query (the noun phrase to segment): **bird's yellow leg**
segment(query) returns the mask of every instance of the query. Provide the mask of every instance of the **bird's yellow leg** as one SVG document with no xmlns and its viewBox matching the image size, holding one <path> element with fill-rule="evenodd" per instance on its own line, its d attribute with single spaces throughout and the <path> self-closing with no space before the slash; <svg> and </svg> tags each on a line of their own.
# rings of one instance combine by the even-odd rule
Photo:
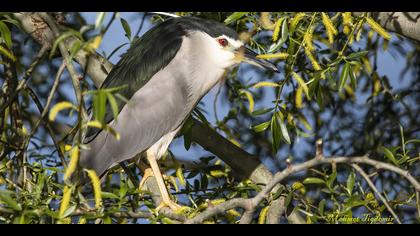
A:
<svg viewBox="0 0 420 236">
<path fill-rule="evenodd" d="M 172 201 L 170 197 L 162 176 L 161 172 L 155 157 L 152 153 L 148 151 L 147 154 L 147 158 L 151 167 L 153 173 L 155 177 L 161 194 L 162 200 L 161 204 L 155 209 L 158 211 L 164 207 L 168 207 L 174 211 L 177 211 L 182 207 Z"/>
<path fill-rule="evenodd" d="M 139 185 L 139 190 L 142 190 L 144 185 L 146 181 L 149 177 L 153 177 L 153 175 L 154 177 L 153 172 L 151 168 L 147 168 L 143 171 L 143 175 L 141 181 Z"/>
</svg>

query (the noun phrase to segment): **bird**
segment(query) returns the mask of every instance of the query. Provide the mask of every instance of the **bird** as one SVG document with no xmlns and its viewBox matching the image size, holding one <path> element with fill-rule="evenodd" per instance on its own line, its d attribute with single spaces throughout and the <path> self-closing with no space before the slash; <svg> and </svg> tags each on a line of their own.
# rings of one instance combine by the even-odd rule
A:
<svg viewBox="0 0 420 236">
<path fill-rule="evenodd" d="M 114 117 L 108 103 L 104 120 L 119 136 L 118 138 L 100 129 L 91 127 L 87 130 L 83 142 L 87 148 L 81 149 L 79 164 L 82 168 L 94 170 L 98 176 L 104 176 L 109 169 L 117 164 L 135 157 L 140 153 L 144 154 L 151 168 L 147 168 L 149 176 L 155 176 L 162 200 L 158 208 L 167 207 L 175 211 L 181 207 L 171 199 L 157 161 L 166 153 L 170 144 L 202 97 L 222 79 L 225 72 L 234 66 L 243 62 L 275 72 L 279 72 L 278 68 L 270 61 L 259 59 L 257 53 L 245 46 L 235 30 L 220 22 L 214 20 L 197 17 L 184 16 L 171 18 L 159 23 L 131 43 L 130 47 L 108 74 L 100 88 L 109 88 L 122 87 L 119 93 L 125 97 L 125 101 L 118 101 L 118 116 Z M 145 172 L 141 182 L 147 178 Z"/>
</svg>

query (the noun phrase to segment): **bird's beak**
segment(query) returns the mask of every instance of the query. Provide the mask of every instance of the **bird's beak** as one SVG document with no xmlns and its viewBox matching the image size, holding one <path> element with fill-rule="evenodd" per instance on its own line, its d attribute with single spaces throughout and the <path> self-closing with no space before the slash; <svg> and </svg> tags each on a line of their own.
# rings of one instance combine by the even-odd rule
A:
<svg viewBox="0 0 420 236">
<path fill-rule="evenodd" d="M 246 47 L 243 46 L 239 48 L 238 53 L 242 59 L 243 62 L 253 65 L 263 68 L 268 69 L 275 72 L 279 73 L 279 71 L 277 67 L 272 63 L 266 60 L 265 60 L 258 58 L 258 54 Z"/>
</svg>

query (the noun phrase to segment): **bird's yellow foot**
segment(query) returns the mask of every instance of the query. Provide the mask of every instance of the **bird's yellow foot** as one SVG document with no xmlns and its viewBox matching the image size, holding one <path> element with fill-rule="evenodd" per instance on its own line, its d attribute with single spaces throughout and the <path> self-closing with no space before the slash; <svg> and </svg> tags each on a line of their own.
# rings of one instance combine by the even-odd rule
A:
<svg viewBox="0 0 420 236">
<path fill-rule="evenodd" d="M 146 181 L 149 177 L 153 177 L 154 176 L 153 172 L 151 168 L 148 168 L 144 170 L 144 172 L 143 176 L 139 185 L 139 190 L 142 190 L 144 185 Z"/>
<path fill-rule="evenodd" d="M 182 208 L 182 207 L 171 200 L 162 200 L 162 201 L 159 205 L 158 207 L 157 205 L 156 211 L 159 212 L 162 208 L 169 207 L 172 211 L 177 212 Z"/>
</svg>

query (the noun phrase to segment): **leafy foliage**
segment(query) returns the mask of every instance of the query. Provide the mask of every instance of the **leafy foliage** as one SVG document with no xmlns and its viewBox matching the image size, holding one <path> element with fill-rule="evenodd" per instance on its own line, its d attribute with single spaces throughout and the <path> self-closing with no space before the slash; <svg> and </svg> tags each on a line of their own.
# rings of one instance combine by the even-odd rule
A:
<svg viewBox="0 0 420 236">
<path fill-rule="evenodd" d="M 245 66 L 235 67 L 226 74 L 225 86 L 214 99 L 215 122 L 208 122 L 209 117 L 199 105 L 192 115 L 215 129 L 236 145 L 255 154 L 275 172 L 294 164 L 314 157 L 316 139 L 322 138 L 325 144 L 324 152 L 332 155 L 351 156 L 368 154 L 374 159 L 386 162 L 410 172 L 415 176 L 419 176 L 419 95 L 418 76 L 420 60 L 418 43 L 390 34 L 366 13 L 356 17 L 348 12 L 326 13 L 317 12 L 305 13 L 275 12 L 271 13 L 239 12 L 230 13 L 178 12 L 182 16 L 193 15 L 218 20 L 236 29 L 247 45 L 259 53 L 261 58 L 275 61 L 282 73 L 278 75 Z M 59 44 L 72 37 L 79 39 L 69 48 L 70 60 L 81 50 L 92 53 L 98 50 L 112 22 L 121 28 L 130 43 L 137 35 L 131 22 L 120 13 L 115 13 L 109 20 L 106 13 L 98 13 L 94 24 L 86 23 L 84 14 L 74 13 L 67 14 L 67 27 L 54 42 L 47 58 L 36 68 L 26 86 L 18 88 L 39 44 L 27 36 L 13 14 L 0 13 L 0 77 L 1 87 L 0 96 L 0 222 L 9 223 L 175 223 L 174 219 L 157 212 L 150 192 L 137 187 L 141 172 L 135 160 L 113 167 L 101 183 L 94 172 L 86 170 L 90 184 L 78 185 L 71 182 L 71 176 L 76 176 L 79 150 L 85 147 L 79 135 L 88 128 L 95 128 L 119 136 L 103 121 L 106 107 L 112 109 L 115 118 L 118 113 L 117 100 L 125 98 L 117 93 L 120 88 L 95 89 L 87 76 L 81 77 L 83 104 L 77 104 L 73 95 L 71 78 L 64 73 L 48 113 L 48 119 L 43 117 L 39 128 L 35 126 L 42 113 L 37 103 L 45 104 L 60 64 L 56 60 Z M 359 174 L 350 168 L 332 165 L 309 170 L 286 180 L 276 193 L 258 206 L 253 222 L 265 223 L 271 202 L 284 196 L 287 209 L 286 214 L 297 211 L 309 223 L 367 223 L 359 220 L 366 216 L 386 218 L 391 214 Z M 163 168 L 167 174 L 166 181 L 176 199 L 184 206 L 180 213 L 190 219 L 208 208 L 237 197 L 250 198 L 260 191 L 262 186 L 249 180 L 237 178 L 234 171 L 215 157 L 202 152 L 193 162 L 185 162 L 169 151 L 162 160 Z M 377 187 L 405 223 L 418 222 L 416 195 L 410 184 L 397 175 L 372 168 L 365 168 Z M 377 60 L 387 53 L 402 55 L 406 60 L 406 69 L 400 79 L 383 73 Z M 244 212 L 232 209 L 223 214 L 209 219 L 205 223 L 237 223 Z M 184 149 L 198 149 L 191 139 L 191 118 L 181 131 Z M 88 121 L 82 117 L 82 110 L 92 104 L 93 119 Z M 145 19 L 154 23 L 163 20 L 168 16 L 154 15 Z M 228 105 L 229 110 L 220 117 L 218 101 Z M 122 44 L 103 58 L 110 58 L 126 44 Z M 13 95 L 16 90 L 20 96 Z"/>
</svg>

